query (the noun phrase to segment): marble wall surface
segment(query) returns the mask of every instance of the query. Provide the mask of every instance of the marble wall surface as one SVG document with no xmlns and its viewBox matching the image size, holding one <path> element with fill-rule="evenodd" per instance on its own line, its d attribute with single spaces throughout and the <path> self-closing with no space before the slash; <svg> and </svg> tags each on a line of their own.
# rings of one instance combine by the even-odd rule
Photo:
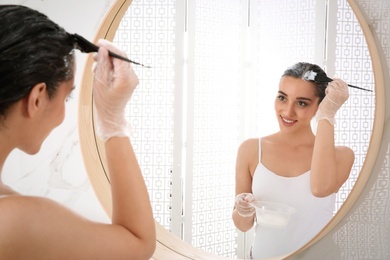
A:
<svg viewBox="0 0 390 260">
<path fill-rule="evenodd" d="M 3 170 L 3 182 L 11 186 L 20 193 L 27 195 L 45 196 L 64 204 L 87 218 L 98 221 L 108 222 L 109 219 L 99 203 L 89 182 L 82 158 L 79 141 L 77 112 L 78 100 L 78 95 L 82 73 L 87 55 L 77 52 L 77 70 L 75 82 L 76 89 L 67 105 L 64 123 L 54 130 L 42 146 L 41 150 L 37 155 L 31 156 L 15 150 L 7 160 Z M 92 40 L 105 14 L 114 2 L 114 0 L 40 0 L 0 0 L 0 4 L 18 4 L 27 6 L 42 12 L 63 27 L 70 33 L 77 33 L 88 39 Z"/>
</svg>

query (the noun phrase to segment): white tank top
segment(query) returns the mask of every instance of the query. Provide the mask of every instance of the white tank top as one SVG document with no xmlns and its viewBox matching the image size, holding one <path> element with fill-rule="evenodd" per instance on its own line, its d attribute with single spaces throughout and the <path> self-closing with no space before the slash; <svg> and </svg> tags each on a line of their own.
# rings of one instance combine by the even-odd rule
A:
<svg viewBox="0 0 390 260">
<path fill-rule="evenodd" d="M 293 207 L 298 210 L 292 215 L 288 224 L 282 228 L 273 228 L 256 225 L 255 230 L 255 238 L 252 247 L 252 255 L 253 259 L 266 258 L 292 253 L 308 242 L 312 238 L 328 223 L 333 216 L 333 212 L 335 207 L 335 193 L 325 198 L 319 198 L 312 195 L 310 187 L 310 171 L 304 173 L 296 177 L 284 177 L 277 175 L 266 168 L 261 162 L 261 139 L 259 139 L 259 163 L 253 176 L 252 189 L 253 194 L 256 200 L 261 200 L 282 203 Z"/>
</svg>

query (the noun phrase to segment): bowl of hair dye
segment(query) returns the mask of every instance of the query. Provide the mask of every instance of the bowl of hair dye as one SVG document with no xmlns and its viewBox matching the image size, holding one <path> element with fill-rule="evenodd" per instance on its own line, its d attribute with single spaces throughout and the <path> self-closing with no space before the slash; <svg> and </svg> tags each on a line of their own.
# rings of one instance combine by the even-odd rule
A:
<svg viewBox="0 0 390 260">
<path fill-rule="evenodd" d="M 250 203 L 256 210 L 256 215 L 257 223 L 261 225 L 266 227 L 277 228 L 281 228 L 285 227 L 288 223 L 290 219 L 291 215 L 293 215 L 297 210 L 290 206 L 280 203 L 273 202 L 267 201 L 254 201 Z"/>
</svg>

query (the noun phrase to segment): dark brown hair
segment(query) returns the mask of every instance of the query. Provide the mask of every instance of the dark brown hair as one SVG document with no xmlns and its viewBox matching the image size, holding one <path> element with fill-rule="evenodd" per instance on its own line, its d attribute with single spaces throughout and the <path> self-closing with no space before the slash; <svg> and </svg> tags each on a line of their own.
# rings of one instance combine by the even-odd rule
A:
<svg viewBox="0 0 390 260">
<path fill-rule="evenodd" d="M 45 15 L 39 12 L 24 6 L 16 5 L 0 5 L 0 104 L 0 117 L 5 116 L 8 108 L 13 104 L 29 94 L 32 87 L 37 84 L 42 82 L 46 83 L 49 98 L 54 96 L 60 83 L 73 79 L 74 75 L 74 59 L 73 44 L 69 39 L 68 35 L 65 30 L 52 21 Z"/>
</svg>

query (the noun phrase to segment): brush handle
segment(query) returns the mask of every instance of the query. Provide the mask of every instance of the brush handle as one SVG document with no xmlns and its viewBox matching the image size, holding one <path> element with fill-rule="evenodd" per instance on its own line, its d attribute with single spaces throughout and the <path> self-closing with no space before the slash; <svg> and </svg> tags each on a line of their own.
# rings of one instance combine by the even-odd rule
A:
<svg viewBox="0 0 390 260">
<path fill-rule="evenodd" d="M 333 81 L 332 79 L 322 74 L 318 74 L 317 76 L 316 74 L 315 80 L 317 80 L 321 82 L 328 82 L 328 83 Z M 353 85 L 347 84 L 349 87 L 362 90 L 370 92 L 374 92 L 371 90 L 359 87 Z"/>
<path fill-rule="evenodd" d="M 353 85 L 347 84 L 349 87 L 362 90 L 372 92 L 374 91 L 367 89 L 359 87 Z"/>
<path fill-rule="evenodd" d="M 114 53 L 110 51 L 107 52 L 109 52 L 109 56 L 125 61 L 138 65 L 148 68 L 152 68 L 150 66 L 146 66 L 142 64 L 131 60 L 119 55 Z"/>
</svg>

